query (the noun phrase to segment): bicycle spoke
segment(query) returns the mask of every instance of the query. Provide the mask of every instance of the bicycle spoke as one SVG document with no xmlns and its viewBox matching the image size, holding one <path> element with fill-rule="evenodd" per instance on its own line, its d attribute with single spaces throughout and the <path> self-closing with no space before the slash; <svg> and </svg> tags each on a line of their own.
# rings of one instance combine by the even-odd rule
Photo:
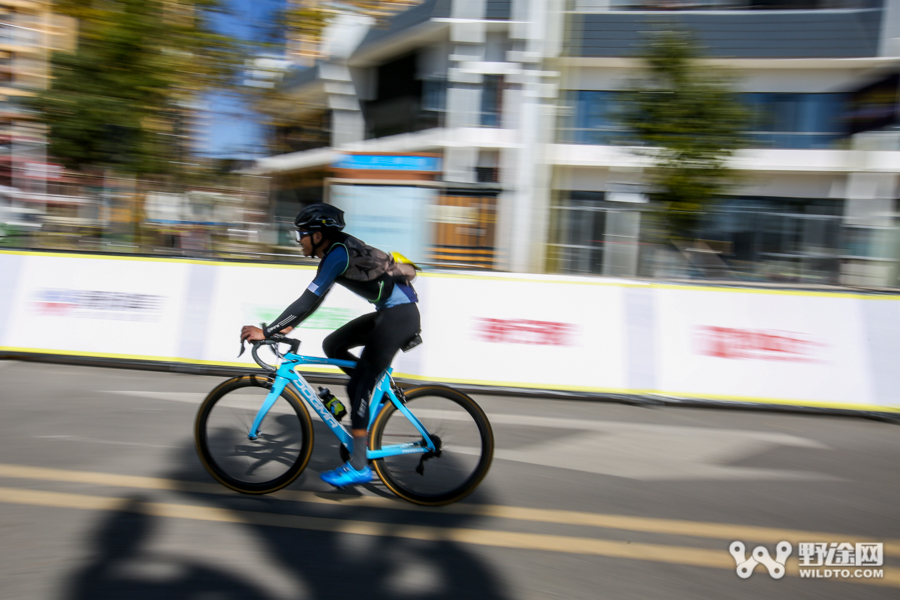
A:
<svg viewBox="0 0 900 600">
<path fill-rule="evenodd" d="M 229 487 L 253 493 L 264 493 L 271 486 L 289 483 L 305 466 L 311 451 L 311 423 L 305 411 L 293 405 L 282 395 L 274 403 L 260 425 L 255 439 L 250 439 L 248 434 L 270 390 L 239 378 L 234 381 L 234 389 L 222 389 L 218 395 L 204 402 L 198 421 L 202 434 L 198 440 L 198 446 L 210 472 Z"/>
<path fill-rule="evenodd" d="M 408 500 L 425 504 L 440 504 L 455 500 L 469 493 L 481 480 L 489 467 L 493 451 L 493 439 L 486 418 L 470 398 L 453 390 L 434 387 L 435 393 L 409 393 L 407 406 L 424 428 L 432 444 L 437 447 L 435 451 L 390 455 L 376 461 L 376 469 L 390 489 Z M 389 452 L 393 446 L 399 447 L 419 442 L 427 446 L 426 438 L 401 411 L 392 409 L 379 418 L 375 433 L 375 448 Z"/>
</svg>

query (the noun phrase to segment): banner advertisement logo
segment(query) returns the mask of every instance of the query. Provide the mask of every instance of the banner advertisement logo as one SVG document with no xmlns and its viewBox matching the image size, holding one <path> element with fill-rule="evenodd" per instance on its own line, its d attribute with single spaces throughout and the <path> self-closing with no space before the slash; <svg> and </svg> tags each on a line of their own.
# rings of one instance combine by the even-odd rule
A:
<svg viewBox="0 0 900 600">
<path fill-rule="evenodd" d="M 863 568 L 859 567 L 883 567 L 883 543 L 869 542 L 860 543 L 840 542 L 798 542 L 799 574 L 801 578 L 827 578 L 846 579 L 883 578 L 883 569 Z M 742 541 L 733 541 L 728 548 L 736 563 L 737 575 L 742 579 L 748 579 L 753 573 L 757 565 L 762 564 L 773 579 L 780 579 L 786 574 L 786 562 L 793 550 L 792 545 L 786 541 L 779 542 L 776 546 L 776 555 L 774 559 L 770 556 L 768 549 L 763 546 L 757 546 L 748 559 L 746 552 L 746 547 Z M 835 568 L 803 568 L 805 567 L 837 567 Z"/>
<path fill-rule="evenodd" d="M 701 355 L 729 359 L 752 359 L 803 362 L 816 362 L 821 351 L 825 344 L 804 339 L 801 334 L 783 331 L 757 330 L 715 326 L 697 326 L 694 331 L 694 341 L 695 351 Z"/>
<path fill-rule="evenodd" d="M 523 319 L 475 318 L 475 328 L 476 336 L 482 341 L 496 343 L 511 343 L 540 345 L 575 346 L 574 337 L 577 328 L 574 324 Z"/>
<path fill-rule="evenodd" d="M 32 298 L 31 309 L 42 316 L 86 318 L 138 321 L 157 321 L 161 312 L 165 297 L 157 295 L 91 290 L 51 289 L 44 288 L 37 291 Z"/>
</svg>

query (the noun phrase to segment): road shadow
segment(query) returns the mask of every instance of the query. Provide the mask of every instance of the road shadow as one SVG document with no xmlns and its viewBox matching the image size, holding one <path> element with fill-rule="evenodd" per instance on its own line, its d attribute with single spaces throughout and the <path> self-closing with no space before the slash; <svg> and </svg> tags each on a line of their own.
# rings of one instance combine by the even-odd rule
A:
<svg viewBox="0 0 900 600">
<path fill-rule="evenodd" d="M 204 471 L 190 441 L 172 455 L 173 469 L 162 477 L 185 483 L 179 492 L 192 504 L 230 511 L 256 541 L 248 560 L 265 561 L 268 569 L 279 569 L 283 581 L 296 581 L 296 589 L 287 597 L 321 600 L 360 597 L 369 600 L 451 600 L 468 599 L 507 600 L 510 596 L 489 562 L 472 547 L 444 539 L 413 539 L 409 533 L 416 527 L 446 529 L 477 527 L 478 517 L 439 510 L 408 510 L 413 506 L 401 500 L 386 508 L 350 506 L 336 502 L 305 502 L 271 496 L 249 496 L 233 493 L 205 493 L 214 480 Z M 109 513 L 90 542 L 93 552 L 90 564 L 74 575 L 67 600 L 170 598 L 196 600 L 241 598 L 266 600 L 273 597 L 259 582 L 249 581 L 216 566 L 188 556 L 189 548 L 179 555 L 158 556 L 146 544 L 157 522 L 139 496 L 125 501 L 120 509 Z M 317 444 L 309 467 L 288 490 L 322 490 L 317 472 L 340 464 L 337 444 L 322 424 L 316 422 Z M 339 531 L 341 523 L 348 521 L 376 523 L 378 535 L 361 535 Z M 177 565 L 178 576 L 160 582 L 145 574 L 147 565 Z M 481 502 L 488 502 L 489 490 L 485 485 L 475 493 Z M 368 489 L 381 496 L 395 498 L 379 484 Z M 305 528 L 307 521 L 324 525 L 324 531 Z M 335 492 L 323 492 L 319 497 L 335 497 Z M 248 550 L 232 549 L 237 556 Z M 360 493 L 351 491 L 344 498 Z"/>
<path fill-rule="evenodd" d="M 87 544 L 87 551 L 90 555 L 90 564 L 74 576 L 68 586 L 66 598 L 73 600 L 158 600 L 164 598 L 168 600 L 184 600 L 206 598 L 219 600 L 242 599 L 268 600 L 272 597 L 257 585 L 233 574 L 193 559 L 187 555 L 160 554 L 148 550 L 147 546 L 157 524 L 156 518 L 146 514 L 146 499 L 138 495 L 123 500 L 119 509 L 110 512 Z"/>
</svg>

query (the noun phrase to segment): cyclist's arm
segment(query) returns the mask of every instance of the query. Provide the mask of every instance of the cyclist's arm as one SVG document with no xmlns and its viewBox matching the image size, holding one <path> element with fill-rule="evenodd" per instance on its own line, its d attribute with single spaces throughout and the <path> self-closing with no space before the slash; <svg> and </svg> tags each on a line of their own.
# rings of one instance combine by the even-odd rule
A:
<svg viewBox="0 0 900 600">
<path fill-rule="evenodd" d="M 323 260 L 313 281 L 300 297 L 289 306 L 273 323 L 265 328 L 263 332 L 267 338 L 287 327 L 295 327 L 316 310 L 334 283 L 336 278 L 344 273 L 349 263 L 349 256 L 345 247 L 341 245 L 334 248 Z"/>
</svg>

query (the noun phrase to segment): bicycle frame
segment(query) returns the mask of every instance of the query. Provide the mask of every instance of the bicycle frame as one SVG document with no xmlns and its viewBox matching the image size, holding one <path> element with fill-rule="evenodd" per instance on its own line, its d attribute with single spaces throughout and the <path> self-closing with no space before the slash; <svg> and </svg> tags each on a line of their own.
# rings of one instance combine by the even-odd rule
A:
<svg viewBox="0 0 900 600">
<path fill-rule="evenodd" d="M 272 387 L 257 414 L 248 434 L 248 438 L 253 440 L 258 437 L 260 425 L 287 385 L 291 385 L 304 401 L 322 420 L 348 451 L 352 450 L 353 436 L 330 412 L 304 377 L 295 370 L 305 364 L 325 365 L 351 368 L 356 366 L 356 362 L 298 355 L 288 351 L 276 371 Z M 398 455 L 434 452 L 436 448 L 430 435 L 422 424 L 396 395 L 391 388 L 391 374 L 393 370 L 389 367 L 381 377 L 375 387 L 369 407 L 369 417 L 367 430 L 371 430 L 372 425 L 387 401 L 392 402 L 395 406 L 423 436 L 423 442 L 415 442 L 387 446 L 375 451 L 367 449 L 367 459 L 375 459 Z"/>
</svg>

